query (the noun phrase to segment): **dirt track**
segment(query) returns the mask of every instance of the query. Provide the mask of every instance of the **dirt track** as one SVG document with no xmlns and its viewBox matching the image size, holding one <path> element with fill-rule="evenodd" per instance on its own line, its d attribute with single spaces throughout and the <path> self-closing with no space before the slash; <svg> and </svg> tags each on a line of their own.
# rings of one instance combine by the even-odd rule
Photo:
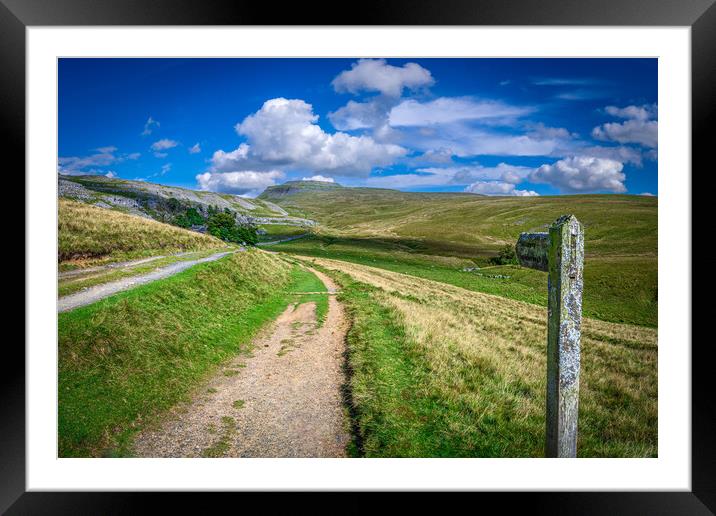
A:
<svg viewBox="0 0 716 516">
<path fill-rule="evenodd" d="M 250 356 L 238 356 L 224 367 L 200 389 L 191 402 L 179 406 L 166 417 L 160 428 L 142 433 L 136 438 L 134 452 L 139 457 L 343 457 L 349 437 L 344 424 L 341 390 L 344 380 L 342 364 L 347 323 L 340 303 L 330 294 L 328 312 L 322 327 L 317 328 L 315 303 L 311 302 L 290 306 L 273 324 L 254 340 Z M 323 281 L 330 292 L 335 292 L 336 288 L 329 278 L 316 271 L 312 271 Z"/>
</svg>

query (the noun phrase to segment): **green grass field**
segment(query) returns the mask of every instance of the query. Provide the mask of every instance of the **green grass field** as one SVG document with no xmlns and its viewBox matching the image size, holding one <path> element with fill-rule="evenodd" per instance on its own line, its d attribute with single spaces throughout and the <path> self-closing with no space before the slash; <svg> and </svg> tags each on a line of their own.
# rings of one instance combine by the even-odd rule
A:
<svg viewBox="0 0 716 516">
<path fill-rule="evenodd" d="M 545 356 L 546 316 L 544 309 L 509 299 L 464 290 L 436 282 L 336 260 L 316 260 L 315 266 L 329 274 L 341 285 L 340 299 L 352 320 L 347 340 L 348 398 L 354 439 L 349 449 L 354 456 L 385 457 L 544 457 Z M 654 329 L 583 319 L 578 457 L 652 457 L 657 455 L 657 335 Z"/>
<path fill-rule="evenodd" d="M 302 268 L 294 271 L 294 279 L 288 293 L 292 294 L 291 302 L 298 303 L 314 302 L 316 305 L 316 316 L 318 327 L 322 326 L 328 312 L 328 298 L 326 286 L 312 273 Z"/>
<path fill-rule="evenodd" d="M 260 327 L 274 319 L 290 304 L 315 300 L 297 293 L 318 291 L 317 278 L 312 274 L 273 255 L 256 250 L 235 254 L 215 262 L 198 265 L 175 276 L 115 295 L 94 304 L 59 315 L 59 382 L 58 386 L 59 434 L 59 457 L 120 456 L 127 454 L 132 435 L 167 409 L 191 395 L 193 389 L 224 361 L 239 353 L 250 351 L 248 344 Z"/>
<path fill-rule="evenodd" d="M 265 224 L 258 227 L 267 233 L 263 235 L 259 235 L 259 241 L 264 242 L 278 240 L 283 238 L 306 234 L 310 232 L 310 229 L 305 227 L 292 225 L 276 224 Z"/>
<path fill-rule="evenodd" d="M 398 243 L 417 241 L 428 254 L 473 258 L 493 255 L 504 244 L 514 245 L 521 232 L 544 231 L 559 215 L 573 213 L 585 226 L 586 254 L 603 256 L 646 255 L 655 256 L 657 248 L 657 213 L 658 201 L 656 197 L 620 195 L 576 195 L 529 197 L 489 197 L 470 194 L 436 193 L 411 193 L 369 188 L 340 188 L 315 191 L 299 192 L 273 200 L 270 187 L 262 196 L 274 201 L 292 214 L 317 220 L 325 231 L 343 236 L 359 236 L 368 238 L 395 239 Z"/>
<path fill-rule="evenodd" d="M 585 281 L 584 304 L 585 315 L 599 319 L 656 327 L 658 314 L 657 231 L 658 199 L 651 197 L 616 195 L 582 195 L 522 198 L 486 197 L 467 194 L 410 193 L 364 188 L 334 188 L 317 191 L 299 192 L 280 197 L 272 197 L 270 188 L 264 195 L 293 214 L 316 219 L 320 224 L 313 236 L 272 246 L 274 250 L 301 255 L 333 258 L 371 265 L 448 283 L 466 288 L 541 305 L 546 305 L 546 274 L 510 266 L 488 268 L 490 259 L 505 245 L 514 245 L 521 232 L 543 231 L 561 214 L 574 213 L 585 227 Z M 464 268 L 477 267 L 482 269 L 463 273 Z"/>
<path fill-rule="evenodd" d="M 516 266 L 488 266 L 486 261 L 426 254 L 407 250 L 405 245 L 400 246 L 394 242 L 374 239 L 342 238 L 315 236 L 269 246 L 274 250 L 297 255 L 339 259 L 442 282 L 472 290 L 502 296 L 543 306 L 547 304 L 547 273 Z M 658 315 L 656 261 L 645 257 L 636 256 L 631 257 L 587 257 L 584 271 L 585 279 L 583 312 L 587 316 L 609 321 L 656 327 Z M 462 269 L 476 267 L 476 261 L 483 266 L 478 270 L 467 272 Z"/>
<path fill-rule="evenodd" d="M 579 441 L 579 457 L 652 457 L 657 455 L 657 198 L 616 195 L 590 195 L 526 198 L 485 197 L 466 194 L 422 194 L 321 184 L 270 188 L 261 197 L 294 215 L 319 221 L 307 237 L 269 247 L 278 255 L 253 249 L 194 267 L 172 277 L 123 292 L 86 307 L 59 314 L 58 451 L 60 457 L 128 456 L 134 433 L 160 420 L 167 410 L 186 399 L 229 358 L 250 351 L 251 338 L 292 303 L 315 302 L 319 325 L 325 322 L 329 299 L 324 284 L 303 265 L 313 265 L 330 275 L 342 286 L 339 296 L 350 322 L 347 344 L 347 406 L 353 430 L 352 455 L 374 457 L 537 457 L 543 455 L 547 274 L 511 265 L 493 266 L 489 261 L 504 245 L 513 245 L 521 231 L 543 231 L 559 214 L 574 213 L 585 226 L 585 277 Z M 60 269 L 68 269 L 181 251 L 208 254 L 226 245 L 216 239 L 146 219 L 61 199 L 59 222 Z M 60 294 L 155 267 L 175 258 L 167 258 L 132 269 L 83 274 L 60 282 Z M 309 231 L 295 226 L 268 225 L 264 242 Z"/>
</svg>

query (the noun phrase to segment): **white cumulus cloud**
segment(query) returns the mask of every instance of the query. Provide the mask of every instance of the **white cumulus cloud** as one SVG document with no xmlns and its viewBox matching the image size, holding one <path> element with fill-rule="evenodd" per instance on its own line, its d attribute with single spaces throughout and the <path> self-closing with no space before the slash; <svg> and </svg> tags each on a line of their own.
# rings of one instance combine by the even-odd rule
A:
<svg viewBox="0 0 716 516">
<path fill-rule="evenodd" d="M 524 135 L 512 135 L 476 129 L 462 124 L 452 124 L 433 130 L 429 128 L 421 128 L 417 131 L 413 130 L 408 133 L 411 139 L 411 144 L 417 149 L 427 151 L 434 149 L 448 149 L 454 156 L 465 157 L 483 155 L 506 156 L 549 156 L 560 149 L 563 145 L 563 141 L 556 139 L 542 139 Z"/>
<path fill-rule="evenodd" d="M 58 173 L 65 175 L 80 175 L 89 174 L 93 175 L 102 174 L 106 174 L 110 171 L 102 168 L 129 160 L 135 160 L 141 155 L 138 153 L 133 153 L 129 154 L 117 153 L 117 147 L 113 146 L 105 146 L 95 149 L 95 153 L 85 156 L 67 156 L 58 158 Z"/>
<path fill-rule="evenodd" d="M 412 99 L 405 100 L 390 110 L 389 119 L 390 125 L 395 127 L 406 126 L 423 126 L 439 124 L 448 124 L 461 121 L 519 117 L 530 112 L 530 108 L 511 106 L 498 101 L 480 101 L 465 97 L 442 97 L 431 101 L 422 103 Z"/>
<path fill-rule="evenodd" d="M 230 152 L 226 152 L 222 150 L 218 150 L 213 153 L 211 160 L 213 170 L 218 171 L 228 171 L 235 170 L 238 163 L 247 162 L 250 148 L 248 144 L 242 143 L 237 148 Z"/>
<path fill-rule="evenodd" d="M 276 180 L 281 180 L 284 176 L 283 172 L 275 170 L 267 171 L 256 171 L 242 170 L 244 171 L 222 172 L 207 172 L 197 175 L 196 179 L 201 190 L 228 193 L 239 195 L 252 196 L 256 196 L 268 186 L 276 184 Z"/>
<path fill-rule="evenodd" d="M 196 154 L 201 152 L 201 148 L 199 143 L 198 142 L 192 146 L 188 148 L 188 152 L 191 154 Z"/>
<path fill-rule="evenodd" d="M 563 139 L 565 140 L 578 137 L 578 135 L 574 133 L 570 133 L 566 128 L 552 127 L 547 126 L 540 122 L 538 123 L 530 124 L 528 135 L 532 137 L 544 139 Z"/>
<path fill-rule="evenodd" d="M 145 123 L 143 131 L 141 134 L 142 136 L 146 136 L 152 133 L 153 129 L 161 127 L 159 122 L 155 120 L 150 116 Z"/>
<path fill-rule="evenodd" d="M 614 122 L 606 123 L 596 127 L 592 131 L 592 137 L 598 140 L 607 141 L 615 141 L 622 144 L 634 143 L 651 148 L 656 148 L 658 141 L 658 122 L 653 119 L 657 114 L 657 105 L 651 105 L 637 106 L 633 105 L 622 108 L 607 106 L 604 110 L 613 117 L 627 119 L 623 122 Z"/>
<path fill-rule="evenodd" d="M 372 176 L 366 179 L 365 184 L 370 187 L 397 189 L 424 187 L 431 187 L 449 185 L 451 178 L 448 176 L 443 176 L 435 174 L 423 173 L 409 173 L 405 174 L 397 174 L 381 176 Z"/>
<path fill-rule="evenodd" d="M 464 184 L 471 183 L 478 180 L 497 180 L 508 183 L 515 184 L 522 182 L 530 174 L 533 169 L 529 167 L 510 165 L 503 162 L 494 167 L 486 167 L 479 165 L 475 165 L 455 167 L 431 167 L 418 169 L 419 172 L 438 175 L 449 178 L 451 184 Z"/>
<path fill-rule="evenodd" d="M 328 177 L 320 175 L 313 175 L 315 176 L 308 177 L 304 177 L 303 176 L 302 181 L 316 181 L 321 182 L 334 183 L 335 181 L 332 177 Z"/>
<path fill-rule="evenodd" d="M 487 195 L 506 196 L 539 196 L 537 192 L 529 190 L 520 190 L 516 188 L 514 184 L 506 182 L 494 181 L 478 181 L 471 184 L 465 188 L 464 192 Z"/>
<path fill-rule="evenodd" d="M 657 113 L 657 104 L 652 104 L 650 105 L 646 105 L 638 106 L 632 105 L 622 108 L 614 106 L 607 106 L 604 111 L 617 118 L 643 120 L 648 120 L 656 117 Z"/>
<path fill-rule="evenodd" d="M 604 190 L 617 193 L 621 193 L 627 191 L 624 183 L 625 175 L 622 171 L 623 163 L 614 160 L 587 156 L 572 156 L 560 160 L 552 164 L 544 164 L 532 172 L 529 177 L 530 182 L 548 184 L 557 188 L 562 191 L 573 192 L 599 191 Z"/>
<path fill-rule="evenodd" d="M 414 173 L 373 176 L 367 179 L 366 184 L 370 186 L 389 188 L 399 188 L 458 185 L 468 185 L 474 182 L 483 181 L 497 181 L 504 183 L 516 184 L 524 181 L 533 169 L 528 167 L 518 166 L 501 163 L 494 167 L 484 167 L 478 164 L 466 166 L 438 167 L 419 168 Z"/>
<path fill-rule="evenodd" d="M 353 136 L 343 132 L 327 133 L 317 124 L 318 116 L 314 114 L 311 105 L 299 99 L 274 98 L 265 102 L 260 110 L 246 118 L 236 126 L 237 133 L 248 140 L 232 152 L 216 151 L 211 159 L 213 170 L 270 169 L 305 169 L 321 172 L 329 171 L 341 175 L 367 175 L 373 167 L 391 165 L 408 151 L 399 145 L 379 143 L 369 136 Z"/>
<path fill-rule="evenodd" d="M 658 122 L 634 119 L 619 123 L 606 123 L 593 129 L 592 134 L 593 138 L 604 141 L 615 141 L 623 144 L 630 143 L 636 143 L 648 147 L 653 148 L 657 147 L 658 135 Z"/>
<path fill-rule="evenodd" d="M 387 64 L 386 59 L 361 59 L 353 64 L 351 70 L 341 72 L 332 82 L 335 91 L 340 93 L 345 92 L 356 94 L 362 91 L 368 91 L 379 92 L 384 95 L 394 97 L 400 97 L 404 88 L 413 89 L 430 86 L 435 83 L 430 71 L 415 63 L 406 63 L 403 67 L 398 67 Z"/>
<path fill-rule="evenodd" d="M 151 149 L 154 151 L 161 151 L 173 148 L 177 146 L 179 142 L 169 139 L 161 139 L 151 144 Z"/>
<path fill-rule="evenodd" d="M 368 102 L 356 102 L 351 100 L 344 106 L 335 111 L 328 114 L 328 118 L 336 129 L 341 130 L 351 130 L 364 129 L 376 127 L 385 123 L 387 119 L 388 112 L 392 103 L 386 103 L 384 98 L 380 97 Z"/>
<path fill-rule="evenodd" d="M 638 167 L 643 166 L 643 158 L 654 159 L 656 158 L 649 153 L 643 153 L 639 148 L 628 146 L 623 146 L 593 146 L 574 149 L 571 154 L 577 154 L 594 157 L 611 159 L 617 161 L 627 164 L 632 164 Z"/>
</svg>

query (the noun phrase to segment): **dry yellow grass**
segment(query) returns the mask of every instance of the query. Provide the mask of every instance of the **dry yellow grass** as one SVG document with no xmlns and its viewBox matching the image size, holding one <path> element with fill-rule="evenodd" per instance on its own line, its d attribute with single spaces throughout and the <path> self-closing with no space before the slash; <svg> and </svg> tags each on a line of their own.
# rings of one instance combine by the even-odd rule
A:
<svg viewBox="0 0 716 516">
<path fill-rule="evenodd" d="M 373 301 L 397 314 L 410 350 L 429 371 L 415 388 L 420 394 L 453 411 L 462 412 L 442 419 L 441 428 L 445 439 L 457 439 L 459 454 L 486 453 L 499 456 L 541 456 L 544 432 L 546 324 L 546 310 L 538 306 L 376 268 L 336 260 L 316 259 L 315 263 L 330 270 L 342 271 L 356 280 L 379 288 L 373 295 Z M 580 456 L 653 456 L 657 454 L 657 330 L 649 328 L 584 319 L 582 337 L 582 367 L 580 401 Z M 356 404 L 370 403 L 371 390 L 358 388 Z M 486 434 L 490 445 L 485 445 Z"/>
<path fill-rule="evenodd" d="M 59 199 L 58 222 L 58 260 L 80 266 L 154 255 L 187 251 L 198 251 L 226 246 L 219 239 L 148 219 L 111 210 L 96 207 L 67 199 Z"/>
</svg>

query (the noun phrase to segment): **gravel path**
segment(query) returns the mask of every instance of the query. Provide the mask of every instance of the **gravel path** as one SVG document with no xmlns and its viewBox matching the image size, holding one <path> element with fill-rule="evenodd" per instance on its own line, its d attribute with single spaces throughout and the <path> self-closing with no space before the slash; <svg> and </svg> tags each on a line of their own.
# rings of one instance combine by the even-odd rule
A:
<svg viewBox="0 0 716 516">
<path fill-rule="evenodd" d="M 200 259 L 181 261 L 160 268 L 145 274 L 124 278 L 114 281 L 94 286 L 58 299 L 58 313 L 64 312 L 93 303 L 116 293 L 177 274 L 197 264 L 214 261 L 233 253 L 228 251 L 214 254 Z"/>
<path fill-rule="evenodd" d="M 167 257 L 179 257 L 192 253 L 190 252 L 181 252 L 176 254 L 166 255 L 161 255 L 129 261 L 111 263 L 106 265 L 62 271 L 57 274 L 60 279 L 90 273 L 122 268 L 129 268 Z"/>
<path fill-rule="evenodd" d="M 254 340 L 250 353 L 237 356 L 223 367 L 221 371 L 200 388 L 192 401 L 176 407 L 157 428 L 140 433 L 134 441 L 134 454 L 144 457 L 343 457 L 349 438 L 344 422 L 341 388 L 345 380 L 342 369 L 344 342 L 347 326 L 342 307 L 334 296 L 329 296 L 329 311 L 322 327 L 317 328 L 314 302 L 290 306 L 273 324 Z M 336 292 L 336 287 L 327 276 L 312 270 L 326 285 L 330 292 Z"/>
<path fill-rule="evenodd" d="M 294 240 L 302 238 L 308 235 L 310 233 L 305 233 L 299 235 L 288 237 L 285 238 L 272 241 L 260 242 L 255 245 L 259 246 L 264 246 L 271 245 Z"/>
</svg>

